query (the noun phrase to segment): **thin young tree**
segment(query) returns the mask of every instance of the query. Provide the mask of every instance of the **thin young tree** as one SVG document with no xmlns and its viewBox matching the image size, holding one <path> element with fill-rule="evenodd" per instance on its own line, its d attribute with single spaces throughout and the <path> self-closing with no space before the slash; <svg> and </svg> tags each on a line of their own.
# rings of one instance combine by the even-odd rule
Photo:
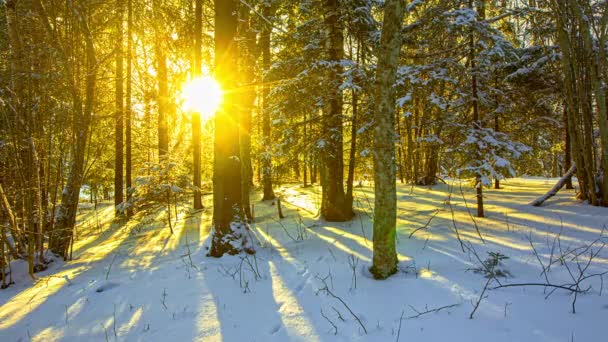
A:
<svg viewBox="0 0 608 342">
<path fill-rule="evenodd" d="M 124 143 L 123 139 L 124 135 L 124 99 L 123 86 L 124 82 L 123 77 L 123 22 L 124 0 L 116 0 L 116 17 L 115 66 L 115 111 L 114 115 L 115 125 L 115 156 L 114 175 L 114 203 L 116 208 L 123 203 L 124 179 L 123 171 L 124 165 Z"/>
<path fill-rule="evenodd" d="M 125 173 L 126 197 L 127 203 L 130 201 L 132 194 L 131 188 L 132 184 L 132 105 L 132 82 L 133 76 L 132 74 L 133 66 L 133 5 L 132 0 L 127 0 L 127 53 L 126 62 L 127 60 L 126 81 L 125 108 L 125 143 L 126 147 L 125 152 Z M 127 212 L 128 217 L 132 215 L 132 209 L 128 208 Z"/>
</svg>

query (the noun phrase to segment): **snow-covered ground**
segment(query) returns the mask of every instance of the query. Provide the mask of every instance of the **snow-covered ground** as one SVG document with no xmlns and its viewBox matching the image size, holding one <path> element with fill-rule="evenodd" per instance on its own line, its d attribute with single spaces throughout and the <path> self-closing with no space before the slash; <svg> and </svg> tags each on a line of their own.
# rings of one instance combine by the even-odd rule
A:
<svg viewBox="0 0 608 342">
<path fill-rule="evenodd" d="M 203 243 L 210 229 L 210 209 L 192 215 L 182 210 L 173 236 L 165 224 L 164 213 L 135 222 L 112 222 L 113 210 L 108 204 L 97 211 L 82 210 L 72 262 L 56 262 L 33 283 L 26 277 L 24 264 L 13 263 L 14 286 L 0 292 L 0 341 L 117 341 L 216 341 L 319 341 L 606 341 L 605 325 L 608 317 L 608 297 L 604 293 L 602 276 L 590 276 L 608 271 L 608 250 L 600 249 L 607 240 L 601 233 L 608 220 L 608 210 L 577 203 L 572 192 L 563 190 L 539 209 L 526 204 L 551 187 L 556 180 L 527 178 L 503 181 L 504 190 L 485 190 L 486 219 L 475 218 L 475 197 L 470 187 L 440 185 L 433 187 L 398 186 L 398 250 L 401 270 L 386 281 L 374 281 L 367 270 L 371 261 L 373 187 L 357 188 L 356 217 L 348 223 L 326 223 L 314 217 L 320 199 L 318 189 L 294 185 L 282 187 L 284 219 L 278 221 L 275 205 L 254 200 L 256 220 L 252 227 L 259 243 L 256 256 L 235 256 L 216 259 L 206 257 Z M 486 284 L 489 289 L 500 284 L 532 283 L 568 286 L 582 275 L 583 279 L 573 314 L 573 292 L 563 289 L 538 286 L 509 287 L 485 291 L 472 320 L 470 316 Z M 479 269 L 492 251 L 509 257 L 493 269 L 507 274 L 490 282 Z M 411 232 L 427 223 L 431 222 L 409 238 Z M 551 268 L 543 274 L 541 264 Z M 476 224 L 485 242 L 478 237 Z M 463 192 L 471 214 L 463 201 Z M 589 264 L 590 252 L 595 255 Z"/>
</svg>

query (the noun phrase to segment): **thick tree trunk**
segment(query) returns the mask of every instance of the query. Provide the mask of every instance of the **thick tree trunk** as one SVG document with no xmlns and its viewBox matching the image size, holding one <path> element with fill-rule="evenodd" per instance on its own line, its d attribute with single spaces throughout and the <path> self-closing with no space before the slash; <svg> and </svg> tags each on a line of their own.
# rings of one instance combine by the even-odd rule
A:
<svg viewBox="0 0 608 342">
<path fill-rule="evenodd" d="M 370 270 L 376 279 L 385 279 L 397 271 L 397 259 L 395 242 L 396 224 L 395 133 L 394 135 L 395 103 L 393 85 L 395 81 L 401 45 L 401 29 L 403 18 L 404 5 L 401 0 L 386 0 L 384 10 L 384 17 L 379 52 L 375 89 L 374 120 L 375 118 L 373 158 L 374 162 L 375 200 L 373 230 L 373 264 Z"/>
<path fill-rule="evenodd" d="M 215 116 L 214 167 L 214 174 L 213 179 L 214 189 L 213 226 L 208 256 L 221 257 L 224 253 L 237 254 L 243 251 L 250 253 L 254 252 L 242 206 L 240 149 L 239 144 L 239 113 L 234 92 L 237 77 L 235 68 L 236 62 L 237 0 L 215 0 L 215 45 L 216 65 L 215 74 L 224 91 L 224 103 Z"/>
<path fill-rule="evenodd" d="M 328 35 L 326 40 L 328 59 L 333 64 L 328 73 L 330 84 L 328 104 L 323 115 L 323 133 L 324 145 L 322 153 L 323 159 L 323 174 L 321 216 L 328 221 L 346 221 L 351 219 L 353 215 L 352 204 L 348 201 L 344 189 L 343 133 L 342 108 L 343 102 L 340 88 L 342 68 L 339 64 L 343 58 L 344 40 L 340 15 L 339 0 L 325 0 L 324 4 L 325 18 L 325 24 Z"/>
</svg>

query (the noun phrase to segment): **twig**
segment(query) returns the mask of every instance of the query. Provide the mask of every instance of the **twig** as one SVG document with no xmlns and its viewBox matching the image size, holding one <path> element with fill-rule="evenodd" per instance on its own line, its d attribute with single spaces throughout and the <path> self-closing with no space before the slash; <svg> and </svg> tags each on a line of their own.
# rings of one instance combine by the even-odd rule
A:
<svg viewBox="0 0 608 342">
<path fill-rule="evenodd" d="M 323 313 L 322 309 L 321 308 L 320 312 L 322 316 L 323 317 L 331 324 L 334 329 L 334 335 L 337 335 L 338 329 L 336 325 Z"/>
<path fill-rule="evenodd" d="M 357 321 L 365 333 L 365 334 L 369 334 L 366 328 L 362 322 L 359 318 L 350 308 L 346 303 L 346 302 L 336 295 L 330 290 L 329 289 L 325 280 L 321 278 L 317 277 L 317 279 L 321 280 L 323 282 L 324 286 L 323 288 L 319 289 L 319 291 L 325 291 L 325 293 L 341 302 L 343 305 Z"/>
<path fill-rule="evenodd" d="M 412 310 L 418 314 L 411 316 L 407 317 L 409 319 L 413 319 L 431 313 L 435 313 L 440 311 L 446 309 L 458 306 L 461 304 L 458 303 L 436 308 L 431 309 L 425 308 L 425 311 L 420 311 L 416 310 L 413 306 L 409 305 Z"/>
<path fill-rule="evenodd" d="M 474 306 L 474 308 L 469 317 L 469 319 L 473 319 L 473 317 L 479 306 L 482 300 L 484 299 L 484 295 L 491 281 L 495 279 L 494 277 L 489 277 L 477 301 Z"/>
<path fill-rule="evenodd" d="M 399 342 L 401 329 L 402 323 L 404 312 L 404 310 L 402 310 L 401 316 L 400 316 L 398 329 L 397 333 L 396 342 Z"/>
<path fill-rule="evenodd" d="M 464 244 L 460 236 L 459 231 L 456 224 L 454 209 L 451 202 L 451 198 L 453 190 L 453 183 L 452 181 L 452 186 L 448 188 L 450 188 L 450 192 L 448 196 L 448 204 L 450 208 L 453 225 L 456 235 L 461 247 L 462 251 L 465 252 Z"/>
<path fill-rule="evenodd" d="M 471 213 L 470 208 L 469 210 L 468 204 L 465 197 L 464 192 L 462 188 L 462 184 L 460 181 L 459 186 L 460 190 L 465 206 L 470 217 L 472 221 L 473 222 L 477 233 L 482 242 L 485 244 L 485 241 L 482 236 L 478 226 L 475 219 Z"/>
<path fill-rule="evenodd" d="M 437 215 L 441 210 L 440 208 L 436 209 L 434 213 L 429 219 L 426 223 L 426 224 L 422 226 L 417 228 L 413 231 L 410 234 L 408 238 L 411 238 L 414 234 L 415 233 L 420 230 L 423 229 L 427 228 L 431 222 Z"/>
<path fill-rule="evenodd" d="M 514 283 L 510 284 L 502 284 L 494 287 L 488 288 L 491 290 L 510 287 L 534 286 L 550 287 L 558 289 L 561 289 L 576 293 L 582 293 L 586 292 L 586 290 L 582 290 L 564 285 L 558 285 L 547 283 Z"/>
<path fill-rule="evenodd" d="M 106 280 L 108 280 L 109 274 L 111 270 L 113 264 L 117 255 L 116 253 L 115 253 L 111 262 L 106 273 L 105 281 Z"/>
<path fill-rule="evenodd" d="M 344 322 L 345 322 L 345 320 L 342 316 L 340 312 L 334 307 L 332 305 L 332 309 L 336 312 L 338 319 L 339 319 Z"/>
</svg>

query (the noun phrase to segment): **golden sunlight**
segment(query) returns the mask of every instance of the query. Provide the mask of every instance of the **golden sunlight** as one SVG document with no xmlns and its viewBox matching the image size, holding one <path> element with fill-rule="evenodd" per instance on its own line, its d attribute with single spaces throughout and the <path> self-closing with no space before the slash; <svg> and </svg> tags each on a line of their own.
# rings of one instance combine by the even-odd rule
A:
<svg viewBox="0 0 608 342">
<path fill-rule="evenodd" d="M 213 116 L 218 109 L 222 102 L 223 92 L 220 85 L 214 78 L 207 76 L 193 79 L 184 85 L 182 91 L 182 96 L 183 100 L 182 107 L 183 111 L 191 111 L 200 113 L 203 119 L 208 119 Z"/>
</svg>

